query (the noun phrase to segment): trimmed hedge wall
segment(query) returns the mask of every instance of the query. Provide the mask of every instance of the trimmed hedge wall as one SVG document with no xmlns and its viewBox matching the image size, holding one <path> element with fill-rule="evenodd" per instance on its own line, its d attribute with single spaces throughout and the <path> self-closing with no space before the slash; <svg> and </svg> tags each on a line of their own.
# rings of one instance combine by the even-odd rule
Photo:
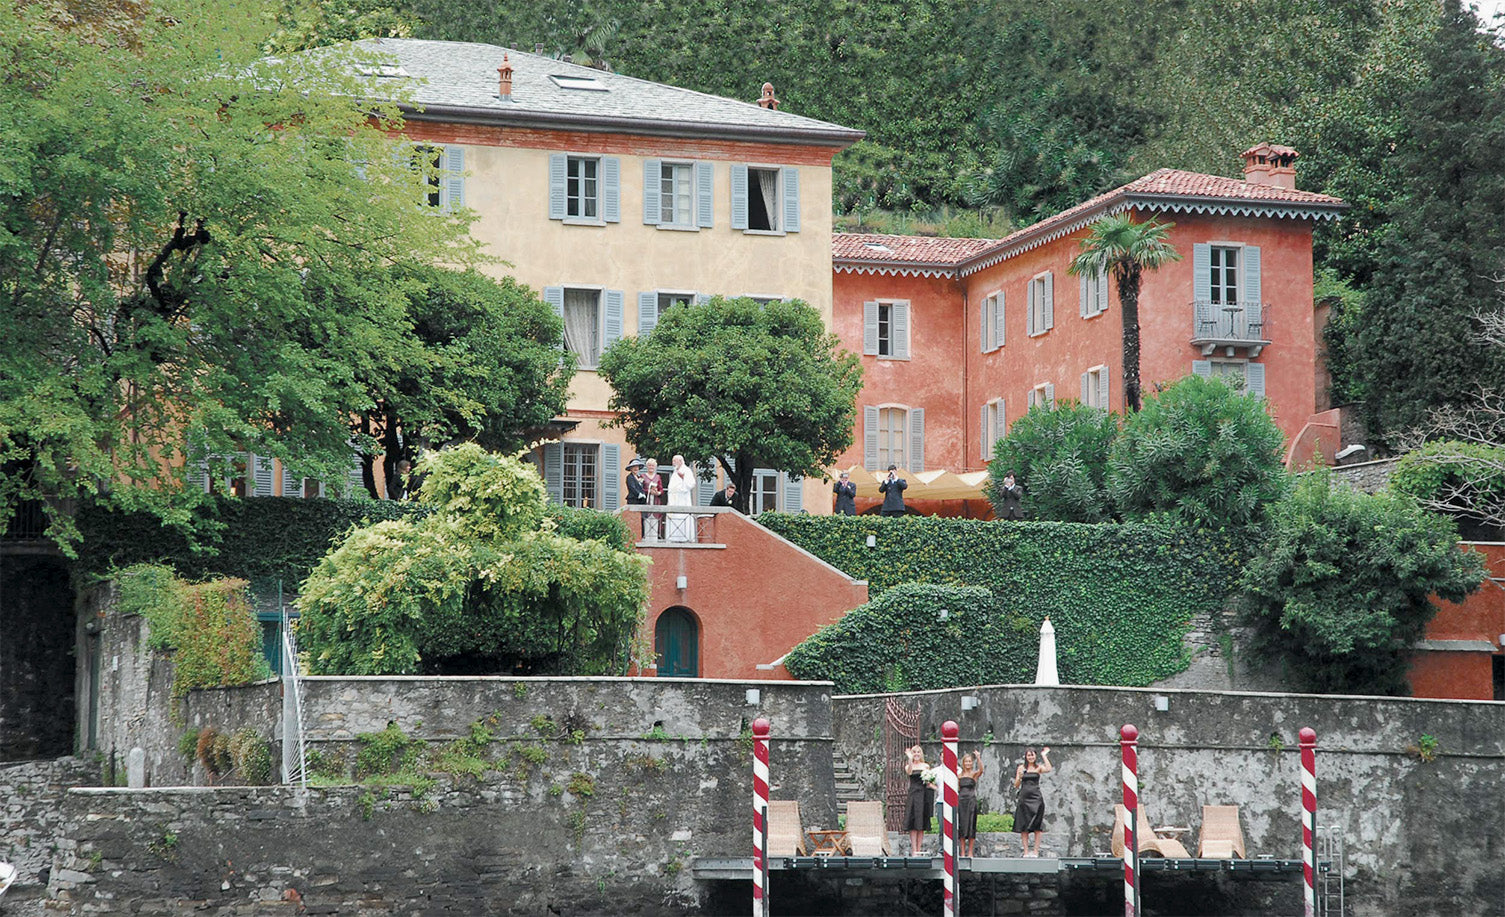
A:
<svg viewBox="0 0 1505 917">
<path fill-rule="evenodd" d="M 868 579 L 872 602 L 809 638 L 790 654 L 785 664 L 797 678 L 830 678 L 841 691 L 861 692 L 1033 681 L 1040 623 L 1049 615 L 1055 628 L 1062 683 L 1143 686 L 1184 669 L 1188 659 L 1182 640 L 1195 616 L 1221 611 L 1233 593 L 1249 549 L 1249 535 L 1146 525 L 1006 522 L 919 517 L 886 518 L 763 514 L 761 523 L 854 577 Z"/>
<path fill-rule="evenodd" d="M 237 577 L 259 585 L 282 579 L 287 590 L 295 592 L 314 566 L 355 526 L 427 514 L 429 507 L 411 502 L 350 499 L 260 497 L 247 499 L 215 497 L 196 515 L 195 534 L 166 524 L 148 512 L 119 512 L 90 504 L 81 509 L 77 520 L 83 537 L 76 569 L 86 576 L 104 576 L 116 568 L 145 563 L 165 563 L 187 580 L 201 580 L 216 577 Z M 629 549 L 632 542 L 625 524 L 613 514 L 556 506 L 554 514 L 561 534 L 571 538 L 603 540 L 619 550 Z"/>
</svg>

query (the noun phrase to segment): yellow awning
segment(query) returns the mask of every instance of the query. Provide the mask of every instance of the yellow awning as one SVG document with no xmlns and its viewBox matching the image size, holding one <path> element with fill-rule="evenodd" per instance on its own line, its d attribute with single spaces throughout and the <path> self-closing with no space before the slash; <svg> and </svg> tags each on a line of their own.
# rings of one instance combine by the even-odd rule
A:
<svg viewBox="0 0 1505 917">
<path fill-rule="evenodd" d="M 908 482 L 904 495 L 906 500 L 948 500 L 985 499 L 989 476 L 987 471 L 956 473 L 942 469 L 915 473 L 900 470 L 896 473 Z M 887 478 L 887 471 L 876 472 L 857 465 L 847 469 L 851 479 L 857 486 L 857 496 L 874 499 L 881 499 L 883 494 L 878 491 L 879 483 Z"/>
</svg>

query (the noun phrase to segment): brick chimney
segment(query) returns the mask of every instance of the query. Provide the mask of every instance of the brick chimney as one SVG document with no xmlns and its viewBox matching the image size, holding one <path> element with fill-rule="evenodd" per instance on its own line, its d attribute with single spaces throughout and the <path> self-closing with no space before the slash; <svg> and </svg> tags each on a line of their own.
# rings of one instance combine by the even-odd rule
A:
<svg viewBox="0 0 1505 917">
<path fill-rule="evenodd" d="M 777 110 L 780 103 L 774 94 L 774 88 L 772 82 L 765 82 L 762 87 L 762 92 L 761 97 L 756 104 L 765 109 Z"/>
<path fill-rule="evenodd" d="M 514 71 L 507 56 L 504 52 L 504 60 L 502 66 L 498 68 L 499 80 L 499 98 L 503 101 L 511 101 L 513 75 Z"/>
<path fill-rule="evenodd" d="M 1248 149 L 1242 154 L 1245 161 L 1244 179 L 1247 183 L 1291 190 L 1296 188 L 1294 163 L 1300 154 L 1294 148 L 1263 142 Z"/>
</svg>

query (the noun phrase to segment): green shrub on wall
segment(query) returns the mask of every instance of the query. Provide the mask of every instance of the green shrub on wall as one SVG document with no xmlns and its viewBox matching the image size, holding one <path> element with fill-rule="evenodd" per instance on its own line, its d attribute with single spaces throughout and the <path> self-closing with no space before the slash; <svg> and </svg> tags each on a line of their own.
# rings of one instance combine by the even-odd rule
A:
<svg viewBox="0 0 1505 917">
<path fill-rule="evenodd" d="M 195 688 L 248 684 L 271 676 L 261 649 L 261 634 L 244 580 L 224 579 L 201 583 L 187 583 L 173 575 L 171 569 L 156 565 L 138 565 L 119 572 L 118 614 L 143 616 L 149 624 L 149 647 L 172 652 L 174 667 L 173 697 L 180 697 Z"/>
<path fill-rule="evenodd" d="M 1049 615 L 1056 630 L 1061 678 L 1068 683 L 1142 686 L 1185 668 L 1183 638 L 1193 617 L 1222 609 L 1249 554 L 1247 536 L 1136 524 L 1001 522 L 921 517 L 886 518 L 763 514 L 760 522 L 854 577 L 868 579 L 872 602 L 798 646 L 785 663 L 800 678 L 832 678 L 843 691 L 932 688 L 990 681 L 1033 680 L 1040 623 Z M 937 616 L 943 606 L 950 612 L 964 609 L 969 623 L 956 635 Z M 891 599 L 888 593 L 906 584 L 980 588 L 917 592 L 911 585 Z M 936 646 L 937 630 L 945 634 L 943 650 Z"/>
</svg>

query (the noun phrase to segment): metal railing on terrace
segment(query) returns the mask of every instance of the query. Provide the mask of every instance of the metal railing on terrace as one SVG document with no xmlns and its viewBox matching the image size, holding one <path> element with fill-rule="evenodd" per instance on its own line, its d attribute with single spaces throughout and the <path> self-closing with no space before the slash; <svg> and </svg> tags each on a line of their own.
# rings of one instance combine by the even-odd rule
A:
<svg viewBox="0 0 1505 917">
<path fill-rule="evenodd" d="M 1270 343 L 1268 338 L 1269 322 L 1265 317 L 1268 312 L 1268 305 L 1261 303 L 1241 303 L 1237 304 L 1196 301 L 1191 304 L 1195 322 L 1191 344 L 1203 347 L 1205 354 L 1220 346 L 1254 347 L 1251 356 L 1257 356 L 1258 350 Z"/>
</svg>

